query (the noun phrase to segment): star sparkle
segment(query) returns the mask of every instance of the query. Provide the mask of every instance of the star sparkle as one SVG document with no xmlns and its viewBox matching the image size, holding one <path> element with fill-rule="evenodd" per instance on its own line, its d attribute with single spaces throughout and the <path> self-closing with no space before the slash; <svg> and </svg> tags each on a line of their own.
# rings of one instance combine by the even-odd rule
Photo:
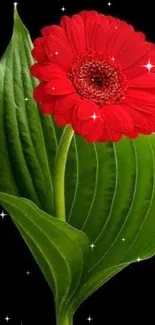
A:
<svg viewBox="0 0 155 325">
<path fill-rule="evenodd" d="M 61 9 L 62 12 L 63 10 L 63 12 L 67 9 L 63 6 Z"/>
<path fill-rule="evenodd" d="M 28 276 L 32 273 L 29 271 L 30 270 L 26 271 L 26 275 L 28 275 Z"/>
<path fill-rule="evenodd" d="M 17 9 L 18 3 L 16 2 L 14 2 L 14 8 Z"/>
<path fill-rule="evenodd" d="M 90 323 L 92 320 L 92 319 L 89 314 L 89 317 L 87 319 Z"/>
<path fill-rule="evenodd" d="M 137 262 L 140 262 L 141 260 L 141 258 L 139 256 L 137 259 Z"/>
<path fill-rule="evenodd" d="M 55 54 L 56 55 L 60 54 L 56 51 Z"/>
<path fill-rule="evenodd" d="M 109 1 L 107 4 L 109 7 L 113 4 Z"/>
<path fill-rule="evenodd" d="M 150 59 L 149 59 L 147 64 L 142 66 L 146 68 L 147 68 L 149 73 L 150 73 L 151 70 L 154 66 L 155 68 L 155 65 L 152 65 L 150 61 Z"/>
<path fill-rule="evenodd" d="M 90 246 L 92 249 L 96 246 L 93 242 Z"/>
<path fill-rule="evenodd" d="M 122 241 L 125 241 L 125 238 L 122 238 Z"/>
<path fill-rule="evenodd" d="M 7 323 L 11 318 L 7 315 L 4 319 L 4 321 L 5 319 Z"/>
<path fill-rule="evenodd" d="M 91 116 L 90 117 L 94 119 L 95 122 L 96 118 L 98 118 L 98 117 L 95 113 L 94 111 L 94 114 Z"/>
<path fill-rule="evenodd" d="M 29 99 L 27 97 L 23 100 L 28 101 Z"/>
<path fill-rule="evenodd" d="M 4 212 L 3 210 L 0 214 L 0 216 L 2 219 L 3 220 L 5 216 L 6 216 L 8 215 L 4 213 Z"/>
</svg>

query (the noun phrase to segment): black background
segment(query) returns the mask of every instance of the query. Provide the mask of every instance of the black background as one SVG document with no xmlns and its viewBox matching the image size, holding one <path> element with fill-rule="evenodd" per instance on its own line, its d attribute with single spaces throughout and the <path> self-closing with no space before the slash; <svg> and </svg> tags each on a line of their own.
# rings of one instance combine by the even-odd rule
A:
<svg viewBox="0 0 155 325">
<path fill-rule="evenodd" d="M 7 324 L 4 319 L 7 315 L 10 317 L 9 324 L 36 325 L 40 324 L 45 325 L 55 325 L 54 304 L 52 295 L 40 271 L 15 227 L 11 221 L 10 217 L 6 216 L 4 220 L 0 220 L 0 309 L 0 324 Z M 145 261 L 133 264 L 117 275 L 84 302 L 75 315 L 74 320 L 74 325 L 79 325 L 89 324 L 86 319 L 89 315 L 93 318 L 91 325 L 102 324 L 112 324 L 116 322 L 123 324 L 134 323 L 140 324 L 144 319 L 145 324 L 154 324 L 155 314 L 154 316 L 155 268 L 155 258 Z M 112 6 L 108 8 L 107 1 L 100 1 L 94 0 L 87 2 L 85 0 L 81 1 L 54 0 L 48 1 L 19 0 L 18 9 L 22 19 L 26 25 L 30 32 L 32 39 L 39 36 L 41 28 L 45 25 L 59 23 L 60 18 L 64 13 L 60 10 L 64 6 L 66 9 L 65 14 L 70 15 L 78 12 L 84 9 L 92 9 L 124 19 L 131 24 L 137 29 L 145 33 L 149 41 L 155 41 L 155 17 L 154 2 L 145 1 L 111 0 Z M 12 30 L 13 1 L 9 0 L 0 1 L 0 54 L 1 56 L 10 39 Z M 32 274 L 26 275 L 28 269 Z"/>
</svg>

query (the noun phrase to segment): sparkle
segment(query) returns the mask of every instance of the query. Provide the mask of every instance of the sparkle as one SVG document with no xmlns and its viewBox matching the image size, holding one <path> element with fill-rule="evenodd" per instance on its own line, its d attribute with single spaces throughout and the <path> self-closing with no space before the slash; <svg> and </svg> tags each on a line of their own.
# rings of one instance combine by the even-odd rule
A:
<svg viewBox="0 0 155 325">
<path fill-rule="evenodd" d="M 137 262 L 140 262 L 141 260 L 141 258 L 139 256 L 137 259 Z"/>
<path fill-rule="evenodd" d="M 122 238 L 122 241 L 125 241 L 125 238 Z"/>
<path fill-rule="evenodd" d="M 26 275 L 28 275 L 28 276 L 32 273 L 29 271 L 30 270 L 26 271 Z"/>
<path fill-rule="evenodd" d="M 30 99 L 26 98 L 23 100 L 27 101 Z"/>
<path fill-rule="evenodd" d="M 52 90 L 55 90 L 55 87 L 52 87 Z"/>
<path fill-rule="evenodd" d="M 109 7 L 113 4 L 109 1 L 107 4 Z"/>
<path fill-rule="evenodd" d="M 94 113 L 94 114 L 90 117 L 94 119 L 95 122 L 96 118 L 100 117 L 98 116 Z"/>
<path fill-rule="evenodd" d="M 115 29 L 118 29 L 118 26 L 115 26 Z"/>
<path fill-rule="evenodd" d="M 0 215 L 0 216 L 2 219 L 3 220 L 5 216 L 6 216 L 8 215 L 3 212 L 5 211 L 2 211 Z"/>
<path fill-rule="evenodd" d="M 87 319 L 90 323 L 92 319 L 89 314 L 89 317 Z"/>
<path fill-rule="evenodd" d="M 65 7 L 64 9 L 64 6 L 60 9 L 64 12 L 66 9 Z"/>
<path fill-rule="evenodd" d="M 18 3 L 16 2 L 14 2 L 14 8 L 17 9 L 17 7 Z"/>
<path fill-rule="evenodd" d="M 150 61 L 150 59 L 149 59 L 147 64 L 142 66 L 146 68 L 147 68 L 149 73 L 150 73 L 151 68 L 155 67 L 155 65 L 152 65 Z"/>
<path fill-rule="evenodd" d="M 113 57 L 110 59 L 114 62 L 116 60 L 115 57 Z"/>
<path fill-rule="evenodd" d="M 96 246 L 93 242 L 90 246 L 92 249 Z"/>
<path fill-rule="evenodd" d="M 11 318 L 8 316 L 7 315 L 4 319 L 6 320 L 7 323 Z"/>
<path fill-rule="evenodd" d="M 56 51 L 55 54 L 56 55 L 60 54 Z"/>
</svg>

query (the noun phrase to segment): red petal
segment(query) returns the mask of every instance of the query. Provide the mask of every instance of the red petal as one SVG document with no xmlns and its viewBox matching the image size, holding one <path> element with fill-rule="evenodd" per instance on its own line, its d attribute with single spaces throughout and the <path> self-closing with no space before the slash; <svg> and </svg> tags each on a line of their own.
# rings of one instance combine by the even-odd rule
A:
<svg viewBox="0 0 155 325">
<path fill-rule="evenodd" d="M 146 52 L 144 51 L 138 51 L 142 54 L 138 56 L 140 57 L 139 58 L 136 62 L 135 60 L 132 64 L 132 59 L 129 65 L 123 70 L 123 71 L 129 80 L 130 79 L 135 78 L 141 75 L 148 75 L 149 71 L 148 70 L 145 66 L 147 65 L 150 60 L 151 65 L 155 65 L 155 47 L 151 44 L 149 50 L 149 44 L 148 47 L 148 52 L 146 49 Z M 155 71 L 154 67 L 153 69 L 152 67 L 151 71 Z M 140 46 L 139 45 L 139 50 L 140 50 Z M 130 56 L 130 51 L 129 54 Z M 121 57 L 120 60 L 121 62 Z M 121 66 L 121 63 L 120 64 Z"/>
<path fill-rule="evenodd" d="M 46 41 L 45 46 L 45 52 L 48 58 L 51 62 L 59 65 L 66 71 L 68 71 L 71 65 L 73 58 L 73 54 L 69 43 L 65 34 L 65 32 L 62 27 L 53 25 L 55 26 L 51 26 L 51 32 L 50 36 L 45 38 Z"/>
<path fill-rule="evenodd" d="M 97 120 L 93 121 L 94 123 L 90 133 L 85 136 L 87 137 L 85 137 L 88 142 L 94 142 L 98 141 L 103 133 L 104 127 L 104 121 L 100 119 L 95 119 Z"/>
<path fill-rule="evenodd" d="M 89 100 L 85 99 L 83 100 L 81 100 L 76 106 L 73 112 L 72 121 L 73 129 L 78 133 L 85 136 L 91 133 L 93 133 L 93 137 L 95 137 L 94 131 L 95 132 L 96 132 L 97 137 L 99 137 L 99 132 L 102 133 L 98 130 L 101 130 L 102 124 L 103 121 L 102 121 L 99 110 L 97 105 Z M 96 117 L 95 121 L 92 117 L 95 112 Z"/>
<path fill-rule="evenodd" d="M 61 97 L 57 99 L 55 108 L 55 112 L 59 114 L 66 114 L 69 110 L 73 110 L 76 104 L 80 101 L 80 96 L 75 93 L 71 93 L 73 94 L 65 95 L 66 96 L 61 96 Z"/>
<path fill-rule="evenodd" d="M 133 79 L 129 81 L 128 86 L 129 84 L 129 87 L 142 90 L 149 91 L 153 93 L 155 93 L 155 75 L 154 73 L 151 73 L 147 74 L 146 76 L 146 74 Z"/>
<path fill-rule="evenodd" d="M 68 39 L 70 45 L 74 54 L 75 55 L 81 53 L 82 53 L 86 50 L 85 33 L 84 25 L 83 20 L 80 16 L 81 15 L 73 15 L 72 19 L 66 16 L 63 16 L 61 20 L 61 25 L 64 29 Z"/>
<path fill-rule="evenodd" d="M 57 114 L 57 112 L 54 116 L 55 123 L 59 126 L 64 126 L 70 124 L 72 119 L 72 112 L 71 110 L 69 111 L 65 114 Z"/>
<path fill-rule="evenodd" d="M 57 79 L 67 77 L 67 75 L 62 68 L 55 64 L 53 64 L 45 65 L 37 63 L 31 67 L 31 71 L 32 75 L 39 79 L 44 81 L 48 81 Z"/>
<path fill-rule="evenodd" d="M 124 106 L 119 104 L 117 105 L 106 105 L 102 106 L 101 110 L 101 114 L 103 118 L 104 118 L 106 123 L 109 127 L 114 129 L 121 133 L 128 133 L 128 134 L 133 132 L 134 127 L 132 118 L 128 112 L 126 111 Z"/>
<path fill-rule="evenodd" d="M 122 138 L 123 134 L 119 132 L 118 132 L 110 127 L 106 124 L 105 125 L 101 136 L 98 140 L 98 142 L 103 142 L 110 141 L 117 142 Z"/>
<path fill-rule="evenodd" d="M 81 14 L 80 15 L 83 19 L 85 28 L 85 32 L 86 36 L 85 35 L 86 41 L 87 49 L 92 49 L 96 51 L 104 52 L 106 48 L 108 40 L 110 39 L 108 37 L 109 23 L 105 15 L 103 18 L 102 15 L 101 15 L 95 11 L 83 11 L 79 13 Z"/>
<path fill-rule="evenodd" d="M 126 101 L 127 105 L 128 105 L 137 110 L 141 112 L 145 112 L 146 113 L 155 115 L 155 95 L 149 92 L 136 90 L 128 89 L 126 96 Z"/>
<path fill-rule="evenodd" d="M 33 98 L 38 102 L 42 102 L 46 99 L 47 95 L 45 91 L 45 88 L 47 84 L 45 83 L 40 83 L 35 89 L 33 93 Z"/>
<path fill-rule="evenodd" d="M 49 99 L 45 100 L 42 104 L 41 102 L 41 111 L 45 114 L 53 114 L 55 109 L 56 99 Z"/>
<path fill-rule="evenodd" d="M 119 63 L 121 67 L 125 69 L 125 68 L 131 64 L 135 63 L 137 60 L 143 56 L 143 51 L 146 55 L 148 47 L 151 48 L 151 44 L 144 42 L 144 36 L 142 33 L 136 32 L 134 30 L 131 26 L 126 24 L 124 21 L 120 21 L 115 19 L 111 19 L 111 24 L 110 22 L 108 36 L 111 41 L 109 42 L 108 42 L 105 53 L 106 55 L 110 55 L 114 56 Z M 141 49 L 140 51 L 139 49 L 139 45 Z M 134 47 L 134 52 L 133 50 Z"/>
<path fill-rule="evenodd" d="M 36 61 L 41 62 L 41 61 L 45 61 L 47 60 L 47 56 L 46 56 L 44 48 L 45 44 L 45 40 L 42 38 L 37 38 L 34 42 L 34 44 L 33 42 L 34 47 L 32 51 L 32 55 Z"/>
<path fill-rule="evenodd" d="M 64 77 L 60 78 L 56 78 L 52 81 L 48 83 L 45 90 L 47 94 L 54 95 L 52 96 L 59 95 L 66 95 L 74 92 L 74 89 L 72 84 L 70 80 Z"/>
<path fill-rule="evenodd" d="M 91 116 L 95 113 L 97 117 L 98 116 L 101 117 L 99 109 L 97 105 L 92 101 L 88 99 L 84 99 L 80 101 L 77 106 L 77 118 L 81 119 L 79 120 L 83 120 L 92 119 L 93 120 Z"/>
<path fill-rule="evenodd" d="M 111 141 L 116 142 L 120 141 L 120 139 L 121 139 L 123 135 L 122 133 L 115 130 L 108 126 L 106 126 L 107 136 L 107 141 Z M 102 136 L 101 137 L 102 139 Z"/>
<path fill-rule="evenodd" d="M 52 25 L 48 26 L 46 26 L 41 29 L 41 33 L 44 37 L 49 36 L 51 35 L 52 31 Z"/>
<path fill-rule="evenodd" d="M 153 118 L 147 114 L 142 112 L 138 112 L 138 111 L 133 109 L 132 107 L 126 106 L 126 108 L 125 108 L 131 116 L 133 120 L 134 125 L 136 130 L 143 134 L 149 134 L 153 132 L 154 129 L 155 131 L 155 117 Z"/>
</svg>

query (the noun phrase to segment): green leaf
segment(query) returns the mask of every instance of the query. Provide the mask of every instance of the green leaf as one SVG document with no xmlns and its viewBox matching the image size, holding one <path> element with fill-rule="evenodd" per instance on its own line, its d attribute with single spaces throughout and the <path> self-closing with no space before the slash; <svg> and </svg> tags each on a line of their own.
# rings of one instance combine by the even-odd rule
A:
<svg viewBox="0 0 155 325">
<path fill-rule="evenodd" d="M 66 223 L 51 216 L 41 210 L 33 203 L 29 200 L 13 196 L 0 192 L 0 202 L 12 217 L 13 220 L 26 242 L 39 265 L 46 279 L 54 294 L 55 299 L 57 322 L 64 325 L 66 317 L 70 317 L 71 319 L 72 313 L 68 309 L 68 302 L 76 293 L 81 282 L 85 281 L 90 255 L 90 245 L 88 237 L 82 232 L 75 229 Z"/>
<path fill-rule="evenodd" d="M 57 138 L 51 116 L 43 116 L 40 112 L 38 107 L 32 97 L 33 90 L 37 84 L 37 80 L 30 75 L 30 67 L 33 63 L 31 52 L 32 46 L 29 34 L 19 17 L 17 11 L 15 11 L 14 20 L 14 29 L 12 38 L 2 58 L 0 65 L 0 158 L 0 191 L 27 198 L 31 200 L 47 212 L 51 214 L 54 213 L 53 198 L 53 176 L 52 171 L 57 145 Z"/>
<path fill-rule="evenodd" d="M 148 136 L 140 136 L 134 141 L 128 139 L 124 137 L 120 142 L 116 143 L 109 142 L 100 144 L 88 145 L 81 137 L 75 136 L 71 146 L 68 158 L 66 174 L 66 178 L 67 190 L 66 194 L 67 202 L 67 222 L 76 228 L 86 233 L 90 240 L 95 246 L 93 249 L 91 263 L 88 272 L 88 277 L 85 287 L 81 289 L 75 300 L 75 309 L 92 293 L 104 283 L 114 274 L 131 263 L 151 257 L 155 254 L 155 225 L 154 221 L 155 215 L 155 135 Z M 73 197 L 72 188 L 76 188 Z M 75 167 L 70 169 L 71 163 Z"/>
</svg>

